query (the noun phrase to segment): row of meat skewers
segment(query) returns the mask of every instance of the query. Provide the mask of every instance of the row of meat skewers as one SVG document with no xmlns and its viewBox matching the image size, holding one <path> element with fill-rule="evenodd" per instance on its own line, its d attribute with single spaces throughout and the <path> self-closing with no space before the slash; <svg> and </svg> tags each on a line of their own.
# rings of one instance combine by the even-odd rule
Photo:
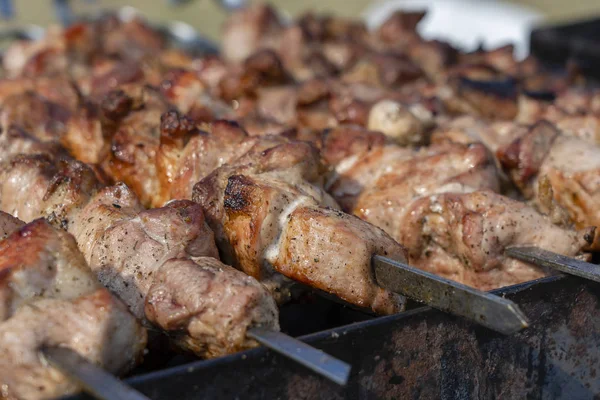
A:
<svg viewBox="0 0 600 400">
<path fill-rule="evenodd" d="M 290 300 L 301 283 L 382 315 L 404 310 L 405 297 L 380 287 L 373 273 L 372 256 L 380 255 L 485 291 L 546 276 L 549 270 L 505 256 L 505 249 L 514 245 L 531 245 L 585 260 L 597 249 L 598 198 L 597 94 L 570 88 L 579 78 L 575 72 L 561 78 L 545 74 L 534 60 L 514 61 L 510 48 L 464 55 L 446 44 L 421 40 L 414 30 L 422 14 L 396 13 L 376 32 L 368 32 L 361 23 L 308 15 L 285 26 L 272 9 L 259 5 L 234 14 L 224 29 L 223 56 L 196 59 L 166 46 L 160 35 L 138 20 L 124 21 L 109 17 L 50 33 L 40 42 L 17 42 L 3 54 L 4 79 L 0 80 L 0 232 L 5 239 L 0 242 L 0 346 L 9 354 L 0 361 L 2 396 L 10 398 L 51 398 L 77 389 L 65 376 L 41 362 L 38 353 L 42 346 L 67 346 L 116 375 L 129 370 L 140 361 L 148 338 L 142 325 L 163 330 L 178 347 L 204 357 L 216 357 L 256 346 L 251 329 L 279 330 L 277 305 Z"/>
</svg>

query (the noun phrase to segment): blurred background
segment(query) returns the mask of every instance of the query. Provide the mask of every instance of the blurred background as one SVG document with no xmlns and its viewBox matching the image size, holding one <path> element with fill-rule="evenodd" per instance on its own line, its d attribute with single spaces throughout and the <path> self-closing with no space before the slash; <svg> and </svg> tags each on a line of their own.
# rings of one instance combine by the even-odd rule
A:
<svg viewBox="0 0 600 400">
<path fill-rule="evenodd" d="M 459 41 L 475 42 L 480 40 L 480 35 L 496 35 L 495 41 L 505 41 L 516 35 L 523 35 L 523 30 L 528 28 L 530 24 L 566 22 L 600 15 L 600 0 L 520 0 L 511 2 L 487 0 L 440 0 L 436 1 L 396 0 L 391 2 L 414 8 L 423 8 L 423 3 L 434 3 L 441 11 L 437 13 L 436 18 L 425 30 L 434 32 L 430 36 L 440 37 L 439 31 L 456 32 Z M 104 9 L 116 9 L 127 5 L 140 9 L 149 20 L 157 22 L 175 20 L 186 22 L 211 39 L 218 40 L 220 27 L 227 14 L 214 0 L 194 0 L 175 7 L 166 0 L 97 0 L 93 1 L 73 0 L 71 4 L 74 12 L 94 12 Z M 347 17 L 362 17 L 375 24 L 384 14 L 379 7 L 387 2 L 383 0 L 271 0 L 270 2 L 290 17 L 306 11 L 325 12 Z M 13 27 L 22 24 L 38 24 L 44 26 L 57 21 L 51 0 L 13 0 L 16 18 L 10 21 L 0 20 L 0 29 Z M 487 11 L 473 19 L 473 13 L 487 7 Z M 510 12 L 503 14 L 497 11 L 499 4 Z M 468 11 L 470 26 L 464 23 Z M 506 22 L 520 20 L 520 23 Z M 494 3 L 494 7 L 490 9 L 490 3 Z M 526 49 L 517 50 L 526 52 Z M 493 20 L 495 25 L 491 26 Z"/>
</svg>

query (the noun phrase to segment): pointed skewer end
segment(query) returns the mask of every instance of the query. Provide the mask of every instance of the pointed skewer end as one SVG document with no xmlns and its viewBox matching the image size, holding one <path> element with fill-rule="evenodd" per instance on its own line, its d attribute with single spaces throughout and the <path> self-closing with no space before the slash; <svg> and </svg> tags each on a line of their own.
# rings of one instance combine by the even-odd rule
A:
<svg viewBox="0 0 600 400">
<path fill-rule="evenodd" d="M 279 332 L 258 328 L 253 328 L 248 331 L 248 336 L 269 348 L 301 364 L 320 375 L 342 386 L 346 385 L 349 379 L 351 369 L 350 365 L 319 350 L 301 341 Z"/>
</svg>

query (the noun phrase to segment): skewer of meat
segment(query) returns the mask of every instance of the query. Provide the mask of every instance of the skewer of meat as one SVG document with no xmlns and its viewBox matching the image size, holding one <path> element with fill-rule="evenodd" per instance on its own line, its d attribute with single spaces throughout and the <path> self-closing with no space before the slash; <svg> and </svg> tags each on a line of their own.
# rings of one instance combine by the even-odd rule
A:
<svg viewBox="0 0 600 400">
<path fill-rule="evenodd" d="M 240 282 L 240 291 L 244 286 L 252 294 L 243 301 L 251 307 L 264 308 L 268 321 L 267 326 L 277 328 L 276 307 L 262 287 L 243 275 L 219 263 L 213 257 L 218 255 L 212 241 L 212 232 L 205 226 L 201 209 L 193 204 L 174 204 L 165 208 L 145 211 L 132 191 L 123 184 L 103 188 L 91 169 L 81 163 L 68 159 L 53 160 L 49 155 L 20 155 L 4 165 L 1 209 L 26 220 L 44 217 L 73 233 L 92 270 L 100 274 L 100 279 L 106 284 L 114 285 L 113 290 L 119 292 L 137 318 L 145 318 L 145 300 L 153 284 L 161 282 L 159 271 L 164 264 L 181 258 L 182 269 L 185 265 L 198 272 L 202 281 L 202 269 L 193 259 L 205 260 L 207 271 L 216 270 L 207 276 L 215 285 L 205 286 L 205 290 L 220 290 L 216 284 L 231 271 Z M 190 289 L 194 295 L 184 300 L 191 303 L 183 309 L 190 309 L 187 313 L 175 312 L 166 314 L 151 312 L 154 317 L 166 318 L 163 328 L 177 332 L 203 313 L 205 305 L 198 301 L 203 298 L 217 300 L 213 308 L 219 306 L 220 296 L 204 296 L 193 285 Z M 194 346 L 200 355 L 214 354 L 249 345 L 244 338 L 245 328 L 239 324 L 225 325 L 232 329 L 242 331 L 234 336 L 238 342 L 220 343 L 209 350 L 201 344 L 206 338 L 199 333 L 199 343 Z M 252 314 L 243 307 L 238 307 L 240 317 L 246 319 L 248 325 L 253 322 Z M 20 177 L 21 192 L 5 183 L 13 181 L 12 176 Z M 227 341 L 228 332 L 214 328 L 207 330 Z M 181 321 L 174 326 L 167 321 L 170 314 L 174 317 L 180 315 Z M 107 247 L 109 255 L 98 254 L 111 239 L 115 240 Z M 151 251 L 139 252 L 136 246 L 155 248 Z M 176 288 L 162 295 L 184 293 Z M 122 228 L 123 232 L 113 236 L 108 232 Z M 135 240 L 126 246 L 120 244 L 131 238 Z M 179 227 L 179 231 L 172 232 L 173 227 Z M 164 303 L 156 301 L 158 308 Z M 225 272 L 216 274 L 219 268 Z M 167 274 L 173 278 L 178 274 Z M 198 322 L 195 327 L 204 325 Z M 149 312 L 154 309 L 149 305 Z"/>
<path fill-rule="evenodd" d="M 599 226 L 600 220 L 597 214 L 597 185 L 594 180 L 599 168 L 595 162 L 599 148 L 594 138 L 583 131 L 562 130 L 552 123 L 543 119 L 531 125 L 522 125 L 511 122 L 499 122 L 487 125 L 480 121 L 464 118 L 461 122 L 435 132 L 432 137 L 436 143 L 453 142 L 471 143 L 482 142 L 494 153 L 497 162 L 525 198 L 531 200 L 539 210 L 549 215 L 554 222 L 560 225 L 573 225 L 579 229 Z M 586 247 L 596 250 L 598 240 L 596 236 Z"/>
<path fill-rule="evenodd" d="M 162 329 L 170 335 L 179 346 L 204 357 L 214 357 L 256 346 L 256 341 L 266 342 L 285 353 L 286 349 L 278 348 L 279 342 L 291 340 L 281 335 L 276 342 L 266 337 L 260 329 L 277 332 L 279 328 L 275 302 L 265 287 L 252 278 L 220 262 L 211 230 L 206 226 L 200 206 L 189 201 L 172 202 L 163 208 L 144 210 L 134 193 L 125 184 L 103 187 L 92 169 L 71 159 L 43 154 L 26 155 L 21 154 L 3 164 L 2 171 L 5 184 L 0 192 L 0 208 L 27 219 L 43 216 L 72 233 L 91 268 L 102 282 L 123 299 L 135 316 Z M 316 350 L 306 346 L 300 361 L 339 383 L 345 383 L 349 369 L 346 365 L 321 353 L 318 357 L 313 357 Z M 324 358 L 330 362 L 316 364 L 312 358 Z M 19 189 L 9 183 L 19 177 Z"/>
<path fill-rule="evenodd" d="M 163 115 L 161 145 L 162 171 L 174 171 L 162 180 L 171 186 L 171 191 L 166 193 L 164 200 L 168 200 L 176 193 L 183 196 L 195 183 L 193 199 L 201 204 L 207 214 L 207 221 L 215 232 L 217 242 L 224 260 L 263 282 L 281 283 L 281 274 L 334 294 L 357 305 L 382 313 L 393 313 L 402 310 L 403 299 L 378 287 L 373 280 L 370 258 L 372 254 L 384 254 L 404 261 L 404 249 L 379 230 L 337 210 L 338 206 L 322 189 L 324 169 L 318 152 L 310 143 L 289 140 L 281 136 L 249 137 L 240 126 L 219 120 L 209 127 L 210 132 L 198 130 L 194 122 L 174 112 Z M 304 234 L 291 232 L 290 236 L 305 237 L 294 242 L 300 247 L 283 249 L 292 238 L 285 238 L 285 226 L 295 215 L 299 221 L 305 221 Z M 339 251 L 340 247 L 352 243 L 356 251 L 346 254 Z M 336 246 L 331 242 L 334 231 L 339 232 Z M 279 255 L 295 259 L 276 261 Z M 318 236 L 310 229 L 323 230 Z"/>
<path fill-rule="evenodd" d="M 498 151 L 500 161 L 515 183 L 527 198 L 533 199 L 540 209 L 549 212 L 559 213 L 558 222 L 573 222 L 577 228 L 582 228 L 600 225 L 600 217 L 597 206 L 600 192 L 598 177 L 600 147 L 585 140 L 560 131 L 548 122 L 541 121 L 529 129 L 526 133 Z M 598 249 L 599 240 L 596 233 L 594 238 L 589 244 L 589 248 Z"/>
<path fill-rule="evenodd" d="M 339 128 L 329 132 L 324 140 L 324 155 L 337 169 L 328 189 L 351 212 L 381 227 L 408 248 L 408 258 L 411 265 L 472 286 L 487 290 L 537 278 L 546 275 L 547 271 L 536 266 L 519 262 L 504 255 L 504 248 L 515 245 L 534 245 L 569 256 L 584 257 L 582 251 L 592 242 L 593 230 L 576 231 L 554 225 L 551 220 L 524 204 L 495 193 L 500 187 L 492 157 L 481 144 L 464 145 L 452 144 L 433 146 L 419 150 L 403 149 L 388 141 L 380 134 L 355 128 Z"/>
<path fill-rule="evenodd" d="M 527 326 L 526 319 L 515 304 L 507 304 L 501 299 L 433 277 L 425 277 L 404 264 L 404 249 L 378 228 L 339 210 L 322 188 L 323 181 L 322 166 L 315 148 L 306 142 L 297 142 L 265 136 L 256 141 L 253 147 L 240 158 L 220 167 L 194 186 L 193 199 L 203 204 L 209 223 L 213 228 L 223 257 L 237 267 L 264 281 L 276 281 L 282 275 L 335 295 L 348 302 L 381 313 L 398 312 L 403 298 L 396 293 L 405 293 L 432 306 L 479 322 L 501 332 L 512 333 Z M 441 287 L 458 294 L 451 304 L 441 295 Z M 487 315 L 482 316 L 470 305 L 484 302 Z M 420 289 L 415 291 L 410 282 L 419 278 Z M 457 298 L 463 296 L 464 304 Z"/>
<path fill-rule="evenodd" d="M 47 399 L 72 393 L 80 386 L 59 370 L 48 366 L 44 363 L 39 353 L 41 348 L 61 346 L 72 349 L 87 360 L 115 374 L 120 374 L 129 370 L 140 361 L 146 342 L 146 332 L 121 302 L 100 285 L 89 269 L 70 234 L 52 227 L 45 220 L 36 220 L 26 225 L 8 214 L 0 213 L 0 221 L 3 236 L 8 235 L 6 239 L 0 241 L 0 269 L 2 273 L 0 296 L 2 303 L 0 309 L 0 346 L 3 356 L 0 365 L 0 382 L 5 397 L 24 399 Z"/>
</svg>

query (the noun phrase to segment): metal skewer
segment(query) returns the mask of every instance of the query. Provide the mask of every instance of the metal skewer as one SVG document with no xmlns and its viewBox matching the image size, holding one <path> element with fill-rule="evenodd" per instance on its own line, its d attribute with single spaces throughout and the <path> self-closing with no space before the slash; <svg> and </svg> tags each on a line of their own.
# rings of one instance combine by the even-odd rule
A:
<svg viewBox="0 0 600 400">
<path fill-rule="evenodd" d="M 510 257 L 541 266 L 551 268 L 568 274 L 573 275 L 597 282 L 600 282 L 600 266 L 555 253 L 533 246 L 526 246 L 522 247 L 511 247 L 506 249 L 505 252 Z"/>
<path fill-rule="evenodd" d="M 79 383 L 85 391 L 94 397 L 101 400 L 149 400 L 149 398 L 128 386 L 121 381 L 81 356 L 77 352 L 65 347 L 50 347 L 42 349 L 42 353 L 48 362 Z"/>
<path fill-rule="evenodd" d="M 343 386 L 347 384 L 351 368 L 350 365 L 319 350 L 301 341 L 279 332 L 257 328 L 253 328 L 248 331 L 248 336 L 269 348 L 303 365 L 313 371 L 325 377 L 338 384 Z"/>
<path fill-rule="evenodd" d="M 477 323 L 504 334 L 511 334 L 529 326 L 526 317 L 515 303 L 511 301 L 490 293 L 484 292 L 470 287 L 409 266 L 382 256 L 374 255 L 373 260 L 376 280 L 380 286 L 392 291 L 406 296 L 435 308 L 451 314 L 464 317 Z"/>
</svg>

